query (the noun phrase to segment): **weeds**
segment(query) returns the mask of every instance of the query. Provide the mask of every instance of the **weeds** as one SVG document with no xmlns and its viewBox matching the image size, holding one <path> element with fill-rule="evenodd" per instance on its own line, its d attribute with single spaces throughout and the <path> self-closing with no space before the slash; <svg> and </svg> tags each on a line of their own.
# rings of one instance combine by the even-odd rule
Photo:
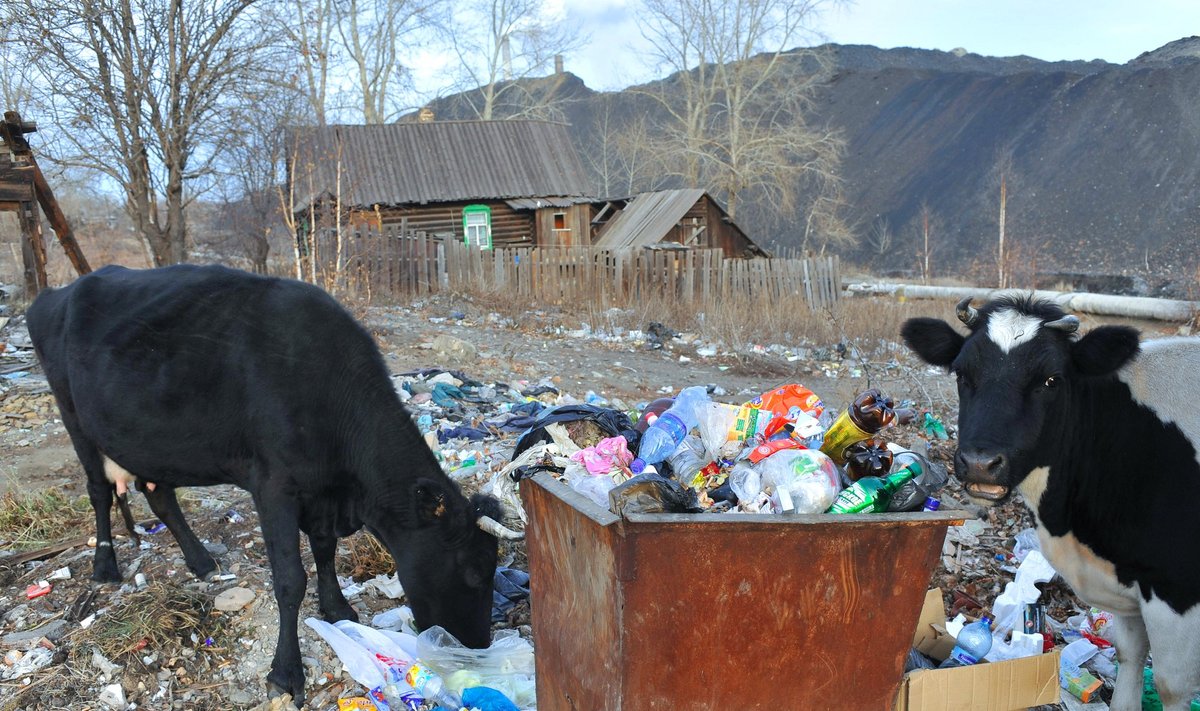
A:
<svg viewBox="0 0 1200 711">
<path fill-rule="evenodd" d="M 372 535 L 366 531 L 360 531 L 344 540 L 349 549 L 349 556 L 338 556 L 338 567 L 340 573 L 356 579 L 371 578 L 377 575 L 393 573 L 396 569 L 395 562 L 388 550 Z"/>
<path fill-rule="evenodd" d="M 199 639 L 218 635 L 220 622 L 209 614 L 211 607 L 211 598 L 203 593 L 170 583 L 151 583 L 144 589 L 127 594 L 122 601 L 98 617 L 92 626 L 81 632 L 82 637 L 79 641 L 93 645 L 109 659 L 115 661 L 125 655 L 142 649 L 163 650 L 189 644 L 193 634 Z"/>
<path fill-rule="evenodd" d="M 0 497 L 0 536 L 9 550 L 27 550 L 52 544 L 76 536 L 83 535 L 90 531 L 93 521 L 91 506 L 86 496 L 72 497 L 57 488 L 27 493 L 15 487 Z"/>
</svg>

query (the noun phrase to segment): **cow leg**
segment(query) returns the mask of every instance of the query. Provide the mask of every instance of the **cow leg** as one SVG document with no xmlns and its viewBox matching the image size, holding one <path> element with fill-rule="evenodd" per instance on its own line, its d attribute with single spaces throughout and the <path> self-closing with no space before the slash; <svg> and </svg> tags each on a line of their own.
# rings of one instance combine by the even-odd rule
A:
<svg viewBox="0 0 1200 711">
<path fill-rule="evenodd" d="M 326 620 L 332 622 L 347 620 L 358 622 L 358 615 L 344 597 L 337 579 L 334 562 L 337 543 L 337 537 L 330 535 L 314 535 L 309 533 L 309 540 L 316 566 L 319 607 Z"/>
<path fill-rule="evenodd" d="M 181 549 L 188 567 L 200 580 L 206 580 L 218 570 L 216 562 L 191 529 L 186 520 L 179 506 L 175 491 L 176 487 L 158 483 L 153 490 L 143 487 L 146 498 L 154 514 L 163 522 L 173 535 Z"/>
<path fill-rule="evenodd" d="M 1151 645 L 1156 689 L 1163 704 L 1164 711 L 1187 711 L 1190 707 L 1191 700 L 1200 690 L 1200 606 L 1194 606 L 1181 615 L 1172 610 L 1167 603 L 1153 596 L 1150 601 L 1142 603 L 1142 611 Z"/>
<path fill-rule="evenodd" d="M 96 548 L 94 558 L 92 580 L 99 582 L 121 582 L 121 577 L 113 545 L 111 525 L 111 511 L 115 486 L 106 478 L 103 456 L 97 447 L 83 434 L 75 415 L 73 402 L 64 393 L 64 387 L 53 387 L 63 422 L 87 478 L 87 490 L 96 520 Z"/>
<path fill-rule="evenodd" d="M 1149 650 L 1149 642 L 1146 628 L 1141 615 L 1114 615 L 1115 640 L 1119 667 L 1110 708 L 1114 711 L 1140 711 L 1142 702 L 1143 686 L 1143 670 Z"/>
<path fill-rule="evenodd" d="M 100 582 L 121 582 L 121 576 L 114 551 L 110 517 L 115 487 L 106 480 L 100 472 L 99 480 L 89 472 L 87 486 L 89 498 L 94 510 L 96 519 L 96 548 L 94 558 L 92 580 Z M 100 457 L 97 451 L 95 459 L 98 466 Z M 86 462 L 85 470 L 89 469 Z"/>
<path fill-rule="evenodd" d="M 274 591 L 279 610 L 279 630 L 274 658 L 267 678 L 269 694 L 273 696 L 289 692 L 297 706 L 302 706 L 304 697 L 304 673 L 301 663 L 297 629 L 299 609 L 303 599 L 307 580 L 301 559 L 299 541 L 299 506 L 293 495 L 267 476 L 262 476 L 263 486 L 254 496 L 263 536 L 272 570 Z"/>
</svg>

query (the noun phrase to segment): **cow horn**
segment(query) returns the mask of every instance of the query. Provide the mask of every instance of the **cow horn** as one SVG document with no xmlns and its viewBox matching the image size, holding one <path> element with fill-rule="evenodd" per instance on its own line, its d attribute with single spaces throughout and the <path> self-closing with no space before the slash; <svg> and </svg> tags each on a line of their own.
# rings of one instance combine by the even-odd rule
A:
<svg viewBox="0 0 1200 711">
<path fill-rule="evenodd" d="M 1073 315 L 1066 315 L 1056 320 L 1046 322 L 1042 325 L 1047 328 L 1058 330 L 1069 334 L 1077 331 L 1079 327 L 1080 323 L 1079 319 Z"/>
<path fill-rule="evenodd" d="M 958 302 L 956 309 L 957 318 L 966 325 L 970 327 L 974 326 L 979 317 L 979 313 L 971 304 L 972 297 L 967 297 Z"/>
<path fill-rule="evenodd" d="M 497 537 L 508 540 L 520 540 L 524 538 L 524 533 L 512 530 L 504 526 L 494 519 L 488 516 L 480 516 L 477 520 L 477 524 L 480 529 Z"/>
</svg>

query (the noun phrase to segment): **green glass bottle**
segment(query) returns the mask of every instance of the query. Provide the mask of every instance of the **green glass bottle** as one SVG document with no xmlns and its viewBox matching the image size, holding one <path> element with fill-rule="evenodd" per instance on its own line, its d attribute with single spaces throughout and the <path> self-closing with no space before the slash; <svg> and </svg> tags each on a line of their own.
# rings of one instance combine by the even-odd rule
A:
<svg viewBox="0 0 1200 711">
<path fill-rule="evenodd" d="M 901 469 L 885 477 L 868 476 L 864 477 L 842 491 L 827 512 L 839 514 L 885 512 L 894 493 L 909 480 L 923 473 L 920 465 L 917 461 L 913 461 Z"/>
</svg>

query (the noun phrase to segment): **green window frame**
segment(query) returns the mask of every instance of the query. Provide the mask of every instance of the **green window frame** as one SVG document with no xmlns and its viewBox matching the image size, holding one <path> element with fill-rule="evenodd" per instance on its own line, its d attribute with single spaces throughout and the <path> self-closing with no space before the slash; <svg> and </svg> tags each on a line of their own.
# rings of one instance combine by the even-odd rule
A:
<svg viewBox="0 0 1200 711">
<path fill-rule="evenodd" d="M 463 217 L 464 243 L 468 246 L 476 246 L 487 251 L 493 248 L 492 237 L 492 221 L 491 208 L 486 205 L 469 205 L 463 208 Z"/>
</svg>

